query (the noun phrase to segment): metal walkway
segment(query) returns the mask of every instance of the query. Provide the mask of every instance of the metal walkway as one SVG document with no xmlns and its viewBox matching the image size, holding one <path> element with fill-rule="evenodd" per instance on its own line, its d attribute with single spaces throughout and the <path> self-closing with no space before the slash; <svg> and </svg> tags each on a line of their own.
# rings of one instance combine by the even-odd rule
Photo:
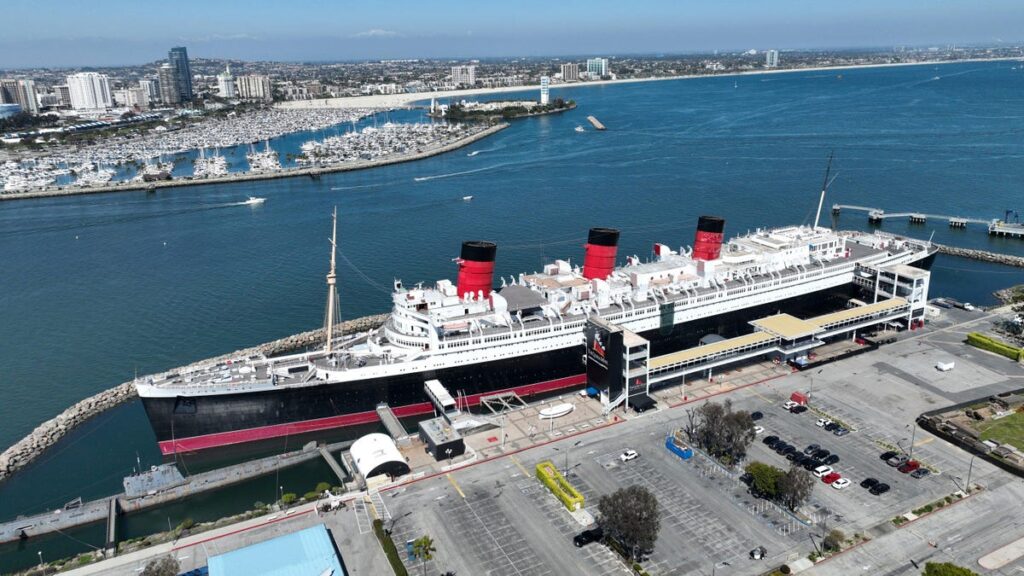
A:
<svg viewBox="0 0 1024 576">
<path fill-rule="evenodd" d="M 338 478 L 340 482 L 344 485 L 349 476 L 344 470 L 341 464 L 339 464 L 338 460 L 333 457 L 326 446 L 319 446 L 318 449 L 321 455 Z"/>
<path fill-rule="evenodd" d="M 116 497 L 111 497 L 109 500 L 107 517 L 106 540 L 105 544 L 107 549 L 114 549 L 116 546 L 116 522 L 118 510 L 118 502 Z"/>
<path fill-rule="evenodd" d="M 992 223 L 992 219 L 984 219 L 932 214 L 920 212 L 909 212 L 887 213 L 883 209 L 855 205 L 833 204 L 832 213 L 837 216 L 843 210 L 849 210 L 867 213 L 870 221 L 877 222 L 887 219 L 906 218 L 915 223 L 924 223 L 927 219 L 946 220 L 953 227 L 962 227 L 968 223 L 982 224 L 987 226 Z"/>
<path fill-rule="evenodd" d="M 404 428 L 388 404 L 382 403 L 376 407 L 377 413 L 388 432 L 391 437 L 396 440 L 408 436 L 408 432 Z"/>
</svg>

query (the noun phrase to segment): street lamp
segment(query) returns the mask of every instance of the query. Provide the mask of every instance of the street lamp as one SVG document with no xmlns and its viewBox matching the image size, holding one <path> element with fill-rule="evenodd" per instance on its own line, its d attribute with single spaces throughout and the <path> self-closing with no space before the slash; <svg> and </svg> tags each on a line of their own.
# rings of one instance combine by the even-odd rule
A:
<svg viewBox="0 0 1024 576">
<path fill-rule="evenodd" d="M 562 450 L 558 447 L 552 447 L 555 451 L 564 453 L 564 460 L 565 464 L 563 468 L 563 476 L 567 476 L 569 471 L 568 461 L 569 457 L 569 451 L 573 448 L 579 446 L 584 440 L 579 440 L 569 446 L 565 447 L 565 450 Z"/>
<path fill-rule="evenodd" d="M 913 451 L 915 438 L 916 436 L 917 422 L 916 419 L 913 423 L 912 436 L 910 442 L 908 457 L 909 459 L 913 459 Z M 909 424 L 904 427 L 906 428 L 910 428 Z"/>
<path fill-rule="evenodd" d="M 712 576 L 715 574 L 717 566 L 721 565 L 722 566 L 731 566 L 730 562 L 725 561 L 721 561 L 723 562 L 717 562 L 713 565 Z"/>
</svg>

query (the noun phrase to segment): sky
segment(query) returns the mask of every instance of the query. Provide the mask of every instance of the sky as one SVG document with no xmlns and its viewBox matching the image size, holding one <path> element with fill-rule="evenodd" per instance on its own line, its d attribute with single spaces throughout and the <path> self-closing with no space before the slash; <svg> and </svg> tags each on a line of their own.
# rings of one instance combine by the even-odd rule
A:
<svg viewBox="0 0 1024 576">
<path fill-rule="evenodd" d="M 3 0 L 0 4 L 0 68 L 48 66 L 103 66 L 146 63 L 165 58 L 168 47 L 185 44 L 191 57 L 232 58 L 245 60 L 324 61 L 400 58 L 481 58 L 501 56 L 600 55 L 703 52 L 715 50 L 880 47 L 1024 41 L 1024 0 L 557 0 L 529 1 L 363 0 L 165 0 L 159 3 L 140 0 Z"/>
</svg>

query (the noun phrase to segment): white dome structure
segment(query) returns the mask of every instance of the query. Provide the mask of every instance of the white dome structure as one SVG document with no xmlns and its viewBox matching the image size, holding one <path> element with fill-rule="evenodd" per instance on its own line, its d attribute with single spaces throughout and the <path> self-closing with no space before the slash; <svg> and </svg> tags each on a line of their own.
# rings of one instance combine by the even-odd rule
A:
<svg viewBox="0 0 1024 576">
<path fill-rule="evenodd" d="M 386 474 L 392 477 L 401 476 L 410 472 L 409 466 L 390 437 L 381 433 L 372 433 L 355 440 L 350 449 L 350 454 L 360 474 L 366 479 L 381 474 Z"/>
</svg>

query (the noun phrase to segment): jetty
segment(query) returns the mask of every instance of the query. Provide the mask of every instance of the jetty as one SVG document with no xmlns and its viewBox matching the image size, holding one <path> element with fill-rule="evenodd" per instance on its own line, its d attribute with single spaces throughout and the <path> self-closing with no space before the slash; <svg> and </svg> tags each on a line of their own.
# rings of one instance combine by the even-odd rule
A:
<svg viewBox="0 0 1024 576">
<path fill-rule="evenodd" d="M 603 131 L 607 129 L 595 116 L 589 115 L 591 116 L 587 116 L 587 119 L 592 125 L 596 130 Z"/>
<path fill-rule="evenodd" d="M 1019 217 L 1016 211 L 1010 210 L 1005 211 L 1004 219 L 984 219 L 959 216 L 943 215 L 920 212 L 901 212 L 889 213 L 879 208 L 855 205 L 839 204 L 834 204 L 832 208 L 832 214 L 837 217 L 844 210 L 858 211 L 867 213 L 869 223 L 880 225 L 885 219 L 908 219 L 911 224 L 925 224 L 929 219 L 942 221 L 946 221 L 951 228 L 965 229 L 969 223 L 986 226 L 989 235 L 1019 238 L 1024 238 L 1024 225 L 1019 221 Z"/>
<path fill-rule="evenodd" d="M 307 445 L 300 450 L 267 457 L 205 472 L 182 478 L 173 464 L 165 464 L 124 479 L 125 491 L 117 495 L 83 503 L 80 498 L 68 503 L 63 508 L 21 517 L 0 524 L 0 544 L 34 537 L 99 522 L 106 522 L 105 541 L 106 548 L 115 548 L 117 517 L 122 514 L 136 512 L 245 481 L 318 458 L 325 458 L 340 481 L 344 483 L 348 476 L 329 453 L 347 448 L 352 442 L 342 442 L 323 446 Z"/>
</svg>

